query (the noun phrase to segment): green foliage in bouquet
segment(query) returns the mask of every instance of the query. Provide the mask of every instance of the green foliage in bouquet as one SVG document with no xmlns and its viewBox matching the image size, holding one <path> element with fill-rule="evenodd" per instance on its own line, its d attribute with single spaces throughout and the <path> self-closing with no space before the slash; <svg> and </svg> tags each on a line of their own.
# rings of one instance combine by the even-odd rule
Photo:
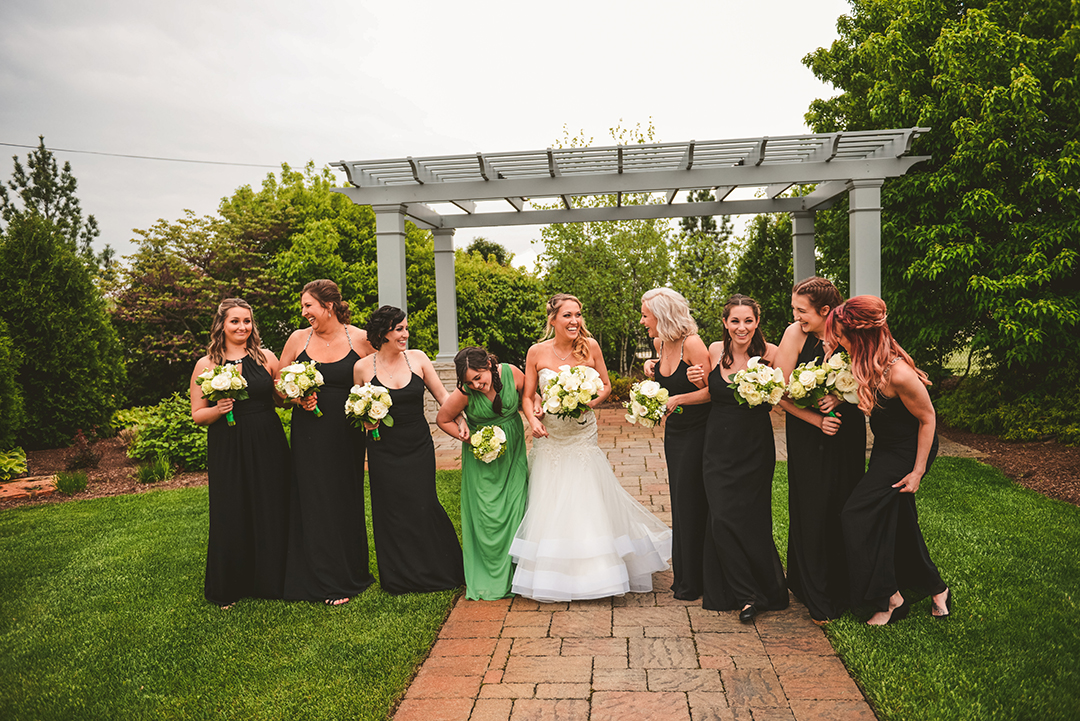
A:
<svg viewBox="0 0 1080 721">
<path fill-rule="evenodd" d="M 197 425 L 191 419 L 189 400 L 178 393 L 174 394 L 149 409 L 153 413 L 142 426 L 128 450 L 128 455 L 136 460 L 149 461 L 164 456 L 183 469 L 190 471 L 205 470 L 207 455 L 207 437 L 205 428 Z"/>
<path fill-rule="evenodd" d="M 56 489 L 62 494 L 70 496 L 82 491 L 86 489 L 88 482 L 87 472 L 83 471 L 60 471 L 55 478 Z"/>
<path fill-rule="evenodd" d="M 27 461 L 25 451 L 20 447 L 16 447 L 7 451 L 0 453 L 0 482 L 5 482 L 21 475 L 27 472 Z"/>
</svg>

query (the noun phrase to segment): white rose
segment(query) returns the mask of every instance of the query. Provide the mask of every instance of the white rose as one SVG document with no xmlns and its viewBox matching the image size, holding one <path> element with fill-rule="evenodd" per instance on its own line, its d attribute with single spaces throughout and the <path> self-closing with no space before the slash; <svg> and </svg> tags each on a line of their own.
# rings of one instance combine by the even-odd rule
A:
<svg viewBox="0 0 1080 721">
<path fill-rule="evenodd" d="M 657 394 L 661 389 L 660 385 L 656 382 L 651 380 L 647 380 L 640 383 L 639 389 L 640 393 L 650 398 L 656 397 Z"/>
<path fill-rule="evenodd" d="M 659 392 L 657 393 L 656 398 L 657 401 L 662 404 L 666 404 L 670 397 L 669 393 L 667 389 L 661 388 Z"/>
<path fill-rule="evenodd" d="M 371 405 L 368 415 L 375 420 L 380 420 L 386 416 L 388 412 L 387 406 L 381 402 L 375 401 Z"/>
<path fill-rule="evenodd" d="M 209 380 L 213 378 L 214 374 L 214 368 L 209 368 L 199 375 L 197 379 L 204 380 Z"/>
<path fill-rule="evenodd" d="M 200 384 L 200 387 L 204 395 L 209 393 L 214 389 L 209 378 Z"/>
<path fill-rule="evenodd" d="M 232 390 L 239 390 L 245 387 L 246 383 L 244 378 L 240 376 L 232 376 L 230 383 Z"/>
<path fill-rule="evenodd" d="M 283 372 L 290 374 L 296 374 L 303 373 L 306 369 L 303 363 L 295 363 L 286 367 Z"/>
<path fill-rule="evenodd" d="M 573 410 L 577 405 L 577 396 L 573 395 L 567 395 L 562 399 L 561 404 L 562 408 L 566 410 Z"/>
<path fill-rule="evenodd" d="M 288 383 L 295 383 L 296 379 L 296 374 L 292 373 L 287 373 L 282 378 L 283 382 Z"/>
<path fill-rule="evenodd" d="M 582 378 L 576 374 L 567 373 L 565 379 L 561 378 L 561 384 L 564 389 L 568 391 L 576 391 L 580 389 L 582 384 Z"/>
<path fill-rule="evenodd" d="M 829 370 L 824 367 L 819 367 L 814 370 L 817 377 L 818 383 L 825 381 L 829 374 Z"/>
<path fill-rule="evenodd" d="M 322 385 L 324 382 L 324 377 L 320 371 L 316 370 L 314 374 L 314 380 L 316 385 Z"/>
<path fill-rule="evenodd" d="M 493 435 L 498 441 L 500 445 L 506 442 L 506 436 L 504 430 L 497 426 L 493 426 Z"/>
<path fill-rule="evenodd" d="M 656 422 L 650 418 L 644 417 L 640 419 L 640 424 L 647 428 L 651 428 L 655 426 Z"/>
<path fill-rule="evenodd" d="M 231 382 L 228 376 L 224 374 L 221 374 L 214 377 L 211 382 L 211 386 L 213 390 L 220 391 L 230 390 L 231 386 Z"/>
<path fill-rule="evenodd" d="M 312 383 L 311 379 L 306 375 L 301 375 L 296 378 L 296 383 L 302 390 L 306 390 L 311 387 Z"/>
<path fill-rule="evenodd" d="M 783 387 L 776 387 L 770 392 L 769 396 L 768 401 L 771 405 L 775 405 L 779 403 L 784 393 Z"/>
<path fill-rule="evenodd" d="M 799 399 L 804 397 L 808 394 L 805 388 L 798 380 L 794 380 L 788 387 L 788 392 L 793 399 Z"/>
<path fill-rule="evenodd" d="M 738 394 L 745 398 L 749 392 L 754 390 L 753 384 L 745 382 L 740 382 L 737 388 Z"/>
<path fill-rule="evenodd" d="M 807 370 L 800 373 L 797 380 L 807 389 L 812 389 L 817 385 L 818 379 L 815 373 Z"/>
<path fill-rule="evenodd" d="M 750 387 L 749 391 L 742 396 L 750 406 L 756 406 L 762 403 L 764 399 L 761 393 L 755 387 Z"/>
<path fill-rule="evenodd" d="M 301 391 L 298 385 L 294 382 L 287 382 L 283 384 L 282 391 L 287 398 L 295 399 L 301 395 Z"/>
<path fill-rule="evenodd" d="M 835 386 L 842 393 L 856 392 L 858 388 L 858 384 L 853 374 L 849 371 L 842 371 L 837 374 Z"/>
<path fill-rule="evenodd" d="M 594 398 L 595 394 L 591 390 L 583 389 L 578 393 L 578 402 L 581 404 L 586 404 Z"/>
<path fill-rule="evenodd" d="M 551 397 L 546 400 L 544 404 L 544 410 L 546 413 L 553 414 L 559 412 L 561 409 L 561 401 L 556 397 Z"/>
<path fill-rule="evenodd" d="M 838 353 L 834 353 L 825 363 L 833 370 L 840 370 L 844 368 L 845 364 L 842 354 Z"/>
<path fill-rule="evenodd" d="M 360 395 L 363 390 L 363 386 L 358 384 L 351 386 L 350 393 L 353 394 Z"/>
<path fill-rule="evenodd" d="M 494 450 L 482 456 L 481 460 L 486 463 L 490 463 L 495 460 L 499 457 L 499 450 Z"/>
</svg>

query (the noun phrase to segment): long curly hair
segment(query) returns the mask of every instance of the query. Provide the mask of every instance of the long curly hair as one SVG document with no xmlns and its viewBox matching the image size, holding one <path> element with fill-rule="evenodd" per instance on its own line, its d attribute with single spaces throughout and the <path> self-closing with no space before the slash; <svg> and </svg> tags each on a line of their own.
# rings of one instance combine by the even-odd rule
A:
<svg viewBox="0 0 1080 721">
<path fill-rule="evenodd" d="M 467 395 L 469 392 L 466 388 L 466 378 L 470 370 L 479 371 L 490 370 L 492 386 L 496 394 L 492 404 L 493 409 L 497 415 L 502 412 L 502 401 L 500 394 L 502 389 L 501 370 L 497 357 L 481 347 L 467 347 L 460 350 L 455 356 L 454 360 L 457 379 L 457 388 Z"/>
<path fill-rule="evenodd" d="M 689 303 L 684 296 L 672 289 L 664 287 L 660 287 L 647 291 L 642 297 L 642 302 L 657 319 L 657 326 L 656 330 L 659 337 L 666 342 L 675 342 L 697 333 L 698 327 L 690 313 Z"/>
<path fill-rule="evenodd" d="M 835 345 L 839 345 L 839 333 L 843 333 L 852 362 L 852 372 L 859 384 L 859 408 L 867 415 L 871 414 L 876 404 L 876 393 L 884 380 L 892 361 L 899 356 L 911 367 L 926 386 L 931 385 L 927 374 L 918 368 L 908 353 L 900 346 L 892 335 L 887 324 L 887 307 L 884 301 L 875 296 L 861 295 L 852 298 L 833 309 L 826 320 L 826 334 Z"/>
<path fill-rule="evenodd" d="M 561 293 L 555 295 L 547 301 L 546 308 L 547 316 L 544 335 L 542 340 L 553 338 L 555 334 L 553 322 L 561 307 L 564 303 L 571 301 L 577 304 L 579 308 L 583 307 L 581 301 L 576 297 L 569 294 Z M 579 332 L 572 344 L 572 357 L 583 363 L 588 361 L 590 357 L 588 341 L 592 336 L 585 326 L 584 317 L 582 317 L 579 327 Z"/>
<path fill-rule="evenodd" d="M 348 325 L 351 319 L 351 312 L 348 302 L 344 301 L 339 288 L 334 281 L 326 279 L 319 279 L 307 283 L 302 290 L 301 296 L 306 293 L 310 295 L 318 302 L 325 307 L 330 307 L 337 319 L 343 324 Z"/>
<path fill-rule="evenodd" d="M 753 299 L 748 296 L 740 294 L 736 294 L 731 296 L 725 304 L 722 315 L 724 322 L 722 335 L 723 351 L 721 362 L 723 368 L 730 368 L 733 364 L 732 338 L 726 324 L 732 310 L 738 307 L 748 307 L 752 309 L 754 317 L 760 321 L 760 307 Z M 767 344 L 759 324 L 751 339 L 748 350 L 750 357 L 763 356 L 767 348 Z"/>
<path fill-rule="evenodd" d="M 229 311 L 235 308 L 247 309 L 252 318 L 252 331 L 246 340 L 246 355 L 262 366 L 265 360 L 260 350 L 261 346 L 261 339 L 251 306 L 244 299 L 234 298 L 227 298 L 220 303 L 213 318 L 210 334 L 210 341 L 207 348 L 207 354 L 210 361 L 215 365 L 219 365 L 225 362 L 225 336 L 224 329 L 225 321 Z"/>
</svg>

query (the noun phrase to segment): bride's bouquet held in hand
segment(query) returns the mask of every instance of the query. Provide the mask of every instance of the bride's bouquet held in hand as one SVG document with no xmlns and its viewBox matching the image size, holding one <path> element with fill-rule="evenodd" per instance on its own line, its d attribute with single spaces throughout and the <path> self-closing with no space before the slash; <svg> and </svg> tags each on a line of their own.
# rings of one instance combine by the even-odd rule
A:
<svg viewBox="0 0 1080 721">
<path fill-rule="evenodd" d="M 629 400 L 622 405 L 628 412 L 624 417 L 629 422 L 633 424 L 637 423 L 649 428 L 653 427 L 661 421 L 665 414 L 666 406 L 670 396 L 668 390 L 660 386 L 656 381 L 646 380 L 632 385 Z M 674 412 L 680 413 L 682 408 L 678 406 Z"/>
<path fill-rule="evenodd" d="M 542 393 L 543 411 L 561 418 L 579 418 L 585 411 L 590 410 L 588 403 L 598 397 L 604 386 L 599 373 L 592 367 L 583 365 L 575 366 L 564 365 L 559 367 L 559 373 L 547 383 Z"/>
<path fill-rule="evenodd" d="M 276 390 L 288 400 L 300 399 L 317 392 L 324 382 L 321 372 L 317 370 L 316 361 L 308 361 L 306 362 L 295 362 L 281 370 L 281 379 L 275 383 Z M 317 404 L 313 411 L 317 418 L 323 415 Z"/>
<path fill-rule="evenodd" d="M 485 463 L 490 463 L 502 456 L 506 449 L 506 436 L 501 427 L 489 425 L 479 428 L 471 437 L 469 441 L 475 458 Z"/>
<path fill-rule="evenodd" d="M 820 399 L 830 394 L 849 403 L 858 404 L 858 383 L 851 371 L 850 359 L 846 352 L 837 352 L 821 363 L 811 361 L 797 366 L 793 371 L 789 380 L 787 391 L 793 402 L 798 408 L 815 408 Z"/>
<path fill-rule="evenodd" d="M 745 404 L 754 407 L 766 402 L 773 406 L 780 402 L 786 390 L 782 369 L 771 367 L 762 363 L 760 357 L 756 356 L 749 359 L 747 368 L 739 371 L 734 375 L 728 387 L 735 390 L 735 397 L 740 404 Z"/>
<path fill-rule="evenodd" d="M 241 368 L 239 363 L 228 363 L 209 368 L 198 376 L 199 384 L 204 397 L 208 400 L 215 402 L 228 398 L 236 400 L 244 400 L 249 397 L 247 380 L 243 377 Z M 232 409 L 226 413 L 226 420 L 229 426 L 235 426 L 235 420 Z"/>
<path fill-rule="evenodd" d="M 345 414 L 358 427 L 365 427 L 365 424 L 375 426 L 371 431 L 371 435 L 374 442 L 380 440 L 378 425 L 383 424 L 389 427 L 394 426 L 394 420 L 389 414 L 389 410 L 393 403 L 391 396 L 385 387 L 369 383 L 361 385 L 354 385 L 345 403 Z"/>
</svg>

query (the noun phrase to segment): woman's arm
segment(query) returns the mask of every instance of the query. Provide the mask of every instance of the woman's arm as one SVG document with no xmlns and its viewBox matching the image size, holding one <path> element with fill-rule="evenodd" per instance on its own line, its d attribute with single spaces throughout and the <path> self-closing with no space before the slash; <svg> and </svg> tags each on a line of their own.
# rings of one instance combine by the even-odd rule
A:
<svg viewBox="0 0 1080 721">
<path fill-rule="evenodd" d="M 790 378 L 795 367 L 798 356 L 806 340 L 806 334 L 798 323 L 792 323 L 785 331 L 777 351 L 774 367 L 779 367 L 783 370 L 785 381 Z"/>
<path fill-rule="evenodd" d="M 431 361 L 423 351 L 417 350 L 407 350 L 405 351 L 414 362 L 418 361 L 421 368 L 421 375 L 425 384 L 438 404 L 442 406 L 446 399 L 450 395 L 438 375 Z"/>
<path fill-rule="evenodd" d="M 918 489 L 926 468 L 936 431 L 936 413 L 931 401 L 926 387 L 911 366 L 902 361 L 894 364 L 889 372 L 889 378 L 883 390 L 887 392 L 892 389 L 901 399 L 905 406 L 919 422 L 916 457 L 913 470 L 893 486 L 902 492 L 915 493 Z"/>
<path fill-rule="evenodd" d="M 533 437 L 547 437 L 546 429 L 538 417 L 537 408 L 535 404 L 539 403 L 537 357 L 539 353 L 539 344 L 534 344 L 527 353 L 523 392 L 521 398 L 522 406 L 527 421 L 530 425 Z"/>
<path fill-rule="evenodd" d="M 790 414 L 818 428 L 827 435 L 835 435 L 842 422 L 839 412 L 834 416 L 825 415 L 813 409 L 799 408 L 786 396 L 780 400 L 779 406 Z"/>
<path fill-rule="evenodd" d="M 595 408 L 605 400 L 610 394 L 612 390 L 610 380 L 602 354 L 600 347 L 595 339 L 589 337 L 588 341 L 590 353 L 590 364 L 599 374 L 603 383 L 603 387 L 598 397 L 587 404 L 592 408 Z"/>
<path fill-rule="evenodd" d="M 212 406 L 204 397 L 197 377 L 206 370 L 214 367 L 209 358 L 205 356 L 197 362 L 190 380 L 190 399 L 192 420 L 195 424 L 207 426 L 215 422 L 233 408 L 234 399 L 226 397 Z"/>
<path fill-rule="evenodd" d="M 469 441 L 469 434 L 467 426 L 463 429 L 457 419 L 467 407 L 468 397 L 460 389 L 456 389 L 449 393 L 445 403 L 440 406 L 436 420 L 437 426 L 452 437 L 464 441 Z"/>
</svg>

